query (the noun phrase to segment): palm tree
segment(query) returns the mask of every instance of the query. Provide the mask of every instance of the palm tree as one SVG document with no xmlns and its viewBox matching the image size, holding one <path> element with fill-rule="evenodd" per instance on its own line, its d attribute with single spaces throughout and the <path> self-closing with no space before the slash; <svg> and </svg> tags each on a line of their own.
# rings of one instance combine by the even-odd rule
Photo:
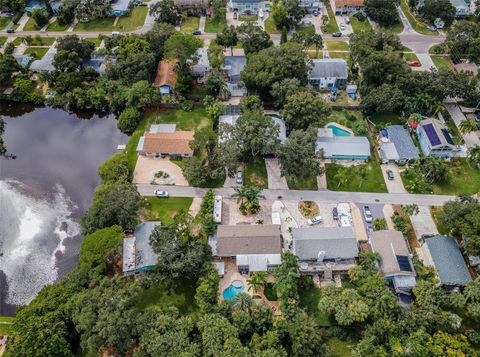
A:
<svg viewBox="0 0 480 357">
<path fill-rule="evenodd" d="M 467 119 L 460 122 L 459 127 L 460 131 L 465 134 L 468 133 L 478 130 L 476 121 L 473 119 Z"/>
<path fill-rule="evenodd" d="M 245 293 L 239 293 L 239 294 L 235 296 L 234 305 L 235 308 L 242 311 L 250 312 L 252 305 L 252 297 L 249 295 Z"/>
<path fill-rule="evenodd" d="M 349 176 L 348 172 L 344 167 L 340 167 L 334 177 L 338 182 L 337 188 L 341 186 L 341 185 L 345 185 L 348 181 L 349 180 Z"/>
<path fill-rule="evenodd" d="M 251 278 L 246 281 L 250 284 L 249 289 L 249 290 L 253 290 L 254 293 L 258 292 L 258 290 L 266 284 L 267 280 L 267 273 L 265 272 L 254 272 L 251 277 Z"/>
<path fill-rule="evenodd" d="M 480 166 L 480 145 L 476 145 L 476 146 L 469 148 L 468 153 L 468 157 L 469 159 L 474 165 L 479 166 Z"/>
<path fill-rule="evenodd" d="M 259 193 L 263 190 L 259 187 L 255 186 L 241 186 L 243 187 L 235 188 L 235 192 L 232 196 L 232 198 L 237 198 L 237 203 L 240 203 L 240 211 L 247 213 L 253 213 L 251 214 L 257 213 L 260 209 L 259 198 L 266 198 Z"/>
</svg>

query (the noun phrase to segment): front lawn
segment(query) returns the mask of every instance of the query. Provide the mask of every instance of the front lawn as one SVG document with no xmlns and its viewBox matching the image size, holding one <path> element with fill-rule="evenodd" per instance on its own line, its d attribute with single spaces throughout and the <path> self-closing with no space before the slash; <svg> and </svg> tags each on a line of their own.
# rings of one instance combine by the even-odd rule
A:
<svg viewBox="0 0 480 357">
<path fill-rule="evenodd" d="M 378 112 L 374 114 L 368 119 L 372 122 L 379 128 L 390 125 L 403 125 L 404 123 L 403 119 L 402 118 L 400 114 L 394 113 L 393 113 Z"/>
<path fill-rule="evenodd" d="M 349 51 L 349 46 L 347 42 L 341 41 L 326 41 L 326 46 L 329 51 Z"/>
<path fill-rule="evenodd" d="M 433 36 L 438 35 L 438 31 L 433 31 L 427 28 L 425 24 L 421 22 L 415 17 L 411 11 L 407 0 L 400 0 L 400 6 L 402 10 L 406 16 L 413 29 L 420 34 Z"/>
<path fill-rule="evenodd" d="M 32 37 L 31 46 L 52 46 L 56 39 L 55 38 L 35 36 L 36 37 Z"/>
<path fill-rule="evenodd" d="M 198 17 L 188 17 L 184 19 L 183 18 L 181 25 L 181 30 L 182 32 L 191 33 L 199 29 L 200 18 Z"/>
<path fill-rule="evenodd" d="M 265 30 L 267 33 L 272 34 L 280 34 L 278 33 L 282 32 L 277 29 L 272 16 L 269 16 L 264 22 Z"/>
<path fill-rule="evenodd" d="M 29 55 L 35 58 L 36 59 L 42 59 L 49 49 L 50 48 L 40 47 L 28 47 L 24 53 L 25 55 Z"/>
<path fill-rule="evenodd" d="M 57 22 L 59 21 L 55 21 L 47 26 L 47 31 L 58 32 L 62 32 L 67 30 L 70 25 L 70 24 L 65 25 L 61 25 Z"/>
<path fill-rule="evenodd" d="M 221 32 L 227 27 L 226 18 L 220 19 L 221 20 L 215 19 L 214 20 L 211 16 L 206 18 L 205 28 L 205 32 L 208 33 L 217 33 Z"/>
<path fill-rule="evenodd" d="M 348 52 L 335 52 L 329 51 L 328 54 L 329 54 L 329 58 L 339 58 L 343 59 L 348 60 L 350 53 Z"/>
<path fill-rule="evenodd" d="M 244 176 L 245 184 L 250 186 L 254 185 L 260 187 L 264 189 L 268 188 L 268 179 L 266 167 L 265 162 L 263 158 L 257 158 L 254 162 L 250 162 L 245 164 L 244 171 Z"/>
<path fill-rule="evenodd" d="M 400 19 L 399 22 L 387 27 L 381 27 L 382 29 L 383 30 L 390 33 L 400 34 L 403 30 L 404 28 L 403 24 Z"/>
<path fill-rule="evenodd" d="M 351 16 L 353 17 L 350 17 L 350 23 L 354 32 L 366 31 L 372 28 L 371 27 L 371 26 L 368 20 L 369 19 L 366 19 L 363 21 L 358 20 L 355 16 Z"/>
<path fill-rule="evenodd" d="M 106 32 L 115 31 L 116 28 L 113 26 L 115 19 L 115 17 L 110 17 L 106 18 L 103 18 L 93 19 L 86 23 L 80 23 L 80 22 L 75 26 L 74 31 L 81 31 L 102 32 Z"/>
<path fill-rule="evenodd" d="M 258 19 L 257 15 L 240 15 L 238 18 L 239 21 L 246 22 L 254 22 L 258 21 Z"/>
<path fill-rule="evenodd" d="M 308 24 L 306 25 L 299 26 L 294 30 L 298 33 L 305 33 L 314 34 L 315 32 L 315 28 L 313 24 Z"/>
<path fill-rule="evenodd" d="M 0 46 L 3 46 L 5 43 L 7 39 L 7 37 L 0 37 Z"/>
<path fill-rule="evenodd" d="M 116 27 L 114 28 L 122 32 L 128 32 L 133 31 L 140 27 L 144 25 L 145 21 L 148 11 L 148 7 L 144 7 L 134 6 L 128 15 L 129 16 L 124 16 L 120 17 Z"/>
<path fill-rule="evenodd" d="M 472 195 L 480 192 L 480 170 L 472 165 L 466 158 L 458 158 L 457 159 L 453 159 L 448 164 L 450 167 L 450 179 L 448 183 L 440 185 L 433 185 L 433 194 L 457 195 L 462 194 Z"/>
<path fill-rule="evenodd" d="M 206 112 L 204 108 L 196 108 L 189 112 L 179 109 L 152 109 L 146 113 L 146 117 L 150 122 L 152 124 L 164 124 L 169 123 L 177 125 L 177 130 L 193 130 L 209 127 L 213 125 Z"/>
<path fill-rule="evenodd" d="M 308 286 L 299 288 L 300 302 L 300 306 L 304 308 L 309 315 L 316 321 L 318 325 L 322 327 L 326 327 L 331 326 L 331 322 L 329 316 L 319 310 L 318 305 L 321 295 L 321 290 L 312 283 L 308 284 Z"/>
<path fill-rule="evenodd" d="M 295 181 L 292 177 L 287 175 L 288 176 L 285 176 L 289 189 L 294 190 L 318 190 L 317 178 L 316 176 L 307 178 L 297 177 Z"/>
<path fill-rule="evenodd" d="M 367 163 L 355 166 L 347 167 L 334 163 L 325 164 L 326 169 L 327 189 L 334 191 L 361 192 L 388 192 L 383 177 L 380 166 L 377 162 L 367 162 Z M 343 181 L 341 178 L 341 171 L 345 172 Z"/>
<path fill-rule="evenodd" d="M 0 17 L 0 29 L 4 29 L 11 21 L 11 19 L 7 17 Z"/>
<path fill-rule="evenodd" d="M 84 40 L 87 42 L 90 42 L 94 44 L 96 46 L 94 47 L 99 47 L 99 46 L 101 42 L 100 38 L 89 38 Z"/>
<path fill-rule="evenodd" d="M 29 17 L 29 18 L 23 29 L 23 31 L 39 31 L 40 29 L 37 25 L 33 18 L 31 17 Z"/>
<path fill-rule="evenodd" d="M 452 62 L 451 61 L 449 56 L 433 55 L 432 54 L 431 58 L 434 64 L 437 68 L 438 70 L 447 69 L 453 69 L 454 67 Z"/>
<path fill-rule="evenodd" d="M 440 220 L 439 217 L 440 213 L 442 212 L 442 208 L 440 207 L 431 207 L 430 210 L 432 216 L 438 231 L 441 235 L 449 235 L 450 232 L 449 231 L 443 224 Z"/>
<path fill-rule="evenodd" d="M 411 52 L 404 52 L 403 55 L 403 59 L 404 57 L 405 61 L 419 61 L 419 60 L 415 53 Z"/>
<path fill-rule="evenodd" d="M 328 15 L 329 20 L 326 26 L 326 32 L 331 34 L 332 33 L 339 32 L 339 28 L 335 17 L 329 1 L 327 0 L 323 1 L 323 3 L 327 9 Z"/>
<path fill-rule="evenodd" d="M 158 220 L 165 223 L 171 223 L 173 218 L 180 210 L 184 210 L 188 212 L 188 210 L 194 198 L 188 197 L 181 197 L 159 198 L 155 196 L 146 196 L 142 204 L 143 208 L 145 208 L 148 212 L 145 219 L 152 221 L 153 220 Z"/>
<path fill-rule="evenodd" d="M 159 284 L 155 284 L 148 289 L 144 289 L 138 298 L 136 307 L 140 310 L 144 310 L 150 306 L 158 306 L 163 308 L 169 306 L 173 306 L 177 308 L 182 315 L 193 313 L 198 309 L 195 303 L 196 279 L 189 280 L 183 279 L 176 279 L 174 282 L 168 279 Z"/>
</svg>

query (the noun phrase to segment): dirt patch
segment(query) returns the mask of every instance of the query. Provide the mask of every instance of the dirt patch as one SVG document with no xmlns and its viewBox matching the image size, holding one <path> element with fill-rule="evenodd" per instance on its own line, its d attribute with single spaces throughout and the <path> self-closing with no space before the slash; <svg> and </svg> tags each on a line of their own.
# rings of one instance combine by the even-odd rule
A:
<svg viewBox="0 0 480 357">
<path fill-rule="evenodd" d="M 254 173 L 253 173 L 249 175 L 249 178 L 250 182 L 258 186 L 260 186 L 265 185 L 265 181 L 264 178 L 259 176 Z"/>
<path fill-rule="evenodd" d="M 317 204 L 315 202 L 311 201 L 300 201 L 298 205 L 299 210 L 302 215 L 306 218 L 311 218 L 317 216 L 319 212 L 319 208 Z"/>
</svg>

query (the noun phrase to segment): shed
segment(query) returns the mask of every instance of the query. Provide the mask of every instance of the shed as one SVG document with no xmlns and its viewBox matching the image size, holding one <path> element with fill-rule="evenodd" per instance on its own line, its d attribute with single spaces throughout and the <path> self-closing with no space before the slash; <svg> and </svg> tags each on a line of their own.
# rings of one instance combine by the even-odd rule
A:
<svg viewBox="0 0 480 357">
<path fill-rule="evenodd" d="M 155 78 L 154 85 L 159 88 L 161 94 L 169 94 L 173 93 L 175 86 L 177 82 L 176 63 L 175 61 L 160 61 L 157 67 L 157 73 Z"/>
</svg>

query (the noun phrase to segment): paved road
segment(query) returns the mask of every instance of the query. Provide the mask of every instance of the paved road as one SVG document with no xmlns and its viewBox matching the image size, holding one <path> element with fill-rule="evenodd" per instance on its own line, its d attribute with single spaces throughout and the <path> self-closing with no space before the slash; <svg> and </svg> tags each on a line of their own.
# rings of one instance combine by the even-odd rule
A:
<svg viewBox="0 0 480 357">
<path fill-rule="evenodd" d="M 415 204 L 425 206 L 439 206 L 444 205 L 447 201 L 455 199 L 455 196 L 439 195 L 404 194 L 398 193 L 376 193 L 354 192 L 316 191 L 284 190 L 277 190 L 267 189 L 262 192 L 266 199 L 275 200 L 280 196 L 286 200 L 310 200 L 322 202 L 349 202 L 371 204 Z M 182 186 L 165 186 L 145 184 L 138 184 L 137 188 L 141 195 L 146 196 L 152 196 L 154 191 L 158 189 L 168 191 L 172 197 L 201 197 L 205 194 L 206 189 Z M 220 188 L 215 190 L 216 193 L 229 198 L 235 191 L 231 188 Z"/>
</svg>

